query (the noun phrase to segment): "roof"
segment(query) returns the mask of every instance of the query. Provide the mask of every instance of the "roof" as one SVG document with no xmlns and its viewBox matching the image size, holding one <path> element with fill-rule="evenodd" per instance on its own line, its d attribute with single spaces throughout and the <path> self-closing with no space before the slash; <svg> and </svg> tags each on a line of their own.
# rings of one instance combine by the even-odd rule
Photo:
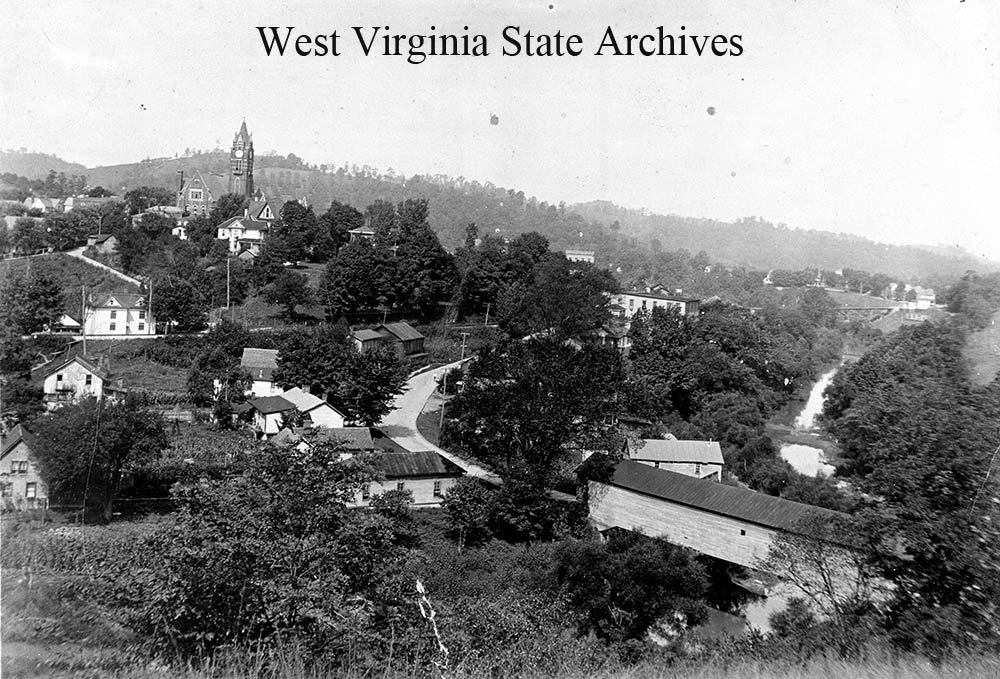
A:
<svg viewBox="0 0 1000 679">
<path fill-rule="evenodd" d="M 362 342 L 366 341 L 379 340 L 383 339 L 383 335 L 371 329 L 362 329 L 358 330 L 352 331 L 351 336 L 357 340 Z"/>
<path fill-rule="evenodd" d="M 387 479 L 414 477 L 439 476 L 460 476 L 464 474 L 464 470 L 435 452 L 431 451 L 415 451 L 411 452 L 386 452 L 379 454 L 375 460 L 375 467 L 384 474 Z"/>
<path fill-rule="evenodd" d="M 22 425 L 18 424 L 7 433 L 3 438 L 2 447 L 0 447 L 0 458 L 6 455 L 22 441 L 31 449 L 34 444 L 32 435 L 24 429 Z"/>
<path fill-rule="evenodd" d="M 700 298 L 665 294 L 658 292 L 649 292 L 632 290 L 619 293 L 619 294 L 637 297 L 687 303 L 700 302 Z"/>
<path fill-rule="evenodd" d="M 392 323 L 385 323 L 377 326 L 376 330 L 383 329 L 403 342 L 419 339 L 424 339 L 425 336 L 420 333 L 406 322 L 394 322 Z"/>
<path fill-rule="evenodd" d="M 333 428 L 325 427 L 313 429 L 318 438 L 333 440 L 343 443 L 345 448 L 349 450 L 362 451 L 373 450 L 375 447 L 369 428 L 365 427 L 351 427 Z"/>
<path fill-rule="evenodd" d="M 129 293 L 119 293 L 105 293 L 97 294 L 91 297 L 88 305 L 92 308 L 104 308 L 108 307 L 119 308 L 138 308 L 146 306 L 146 298 L 144 295 Z M 110 304 L 112 300 L 116 301 L 117 305 Z"/>
<path fill-rule="evenodd" d="M 86 358 L 78 355 L 75 355 L 59 362 L 53 361 L 53 367 L 42 367 L 40 374 L 43 378 L 59 371 L 74 362 L 78 363 L 87 370 L 92 373 L 105 380 L 109 377 L 108 373 L 97 365 Z"/>
<path fill-rule="evenodd" d="M 241 359 L 240 366 L 249 372 L 254 380 L 268 381 L 273 381 L 273 374 L 277 367 L 278 350 L 255 348 L 244 348 Z"/>
<path fill-rule="evenodd" d="M 93 239 L 95 243 L 102 243 L 112 238 L 114 238 L 113 234 L 90 234 L 87 239 Z"/>
<path fill-rule="evenodd" d="M 623 461 L 616 466 L 611 485 L 654 497 L 771 528 L 793 532 L 799 531 L 799 521 L 805 518 L 819 516 L 834 518 L 843 517 L 842 513 L 796 502 L 750 490 L 726 485 L 713 481 L 695 478 L 678 473 L 656 468 L 637 462 Z"/>
<path fill-rule="evenodd" d="M 267 396 L 246 401 L 257 410 L 265 415 L 270 414 L 290 411 L 296 408 L 295 404 L 287 400 L 281 396 Z"/>
<path fill-rule="evenodd" d="M 724 464 L 720 443 L 715 441 L 644 439 L 642 448 L 634 451 L 631 455 L 632 459 L 679 463 L 683 462 L 717 464 Z"/>
<path fill-rule="evenodd" d="M 304 391 L 298 387 L 284 391 L 280 396 L 295 405 L 298 410 L 303 413 L 309 412 L 318 407 L 325 406 L 340 413 L 338 410 L 324 400 L 310 393 Z"/>
<path fill-rule="evenodd" d="M 247 229 L 268 230 L 270 222 L 245 216 L 234 216 L 219 224 L 216 228 L 220 229 L 224 228 L 235 229 Z"/>
</svg>

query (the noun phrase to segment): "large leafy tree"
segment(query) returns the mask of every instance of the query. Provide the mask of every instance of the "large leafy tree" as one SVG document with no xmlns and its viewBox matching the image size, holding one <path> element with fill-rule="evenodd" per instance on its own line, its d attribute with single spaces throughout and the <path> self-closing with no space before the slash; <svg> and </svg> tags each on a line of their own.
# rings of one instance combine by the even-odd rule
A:
<svg viewBox="0 0 1000 679">
<path fill-rule="evenodd" d="M 142 186 L 126 192 L 124 199 L 130 214 L 137 214 L 151 207 L 161 205 L 174 205 L 176 202 L 176 195 L 170 190 L 159 187 Z"/>
<path fill-rule="evenodd" d="M 450 300 L 458 285 L 459 278 L 453 257 L 444 250 L 428 223 L 428 210 L 427 201 L 410 199 L 399 206 L 399 230 L 396 255 L 398 269 L 397 278 L 400 298 L 409 306 L 414 307 L 426 318 L 440 314 L 439 303 Z"/>
<path fill-rule="evenodd" d="M 363 458 L 341 463 L 342 448 L 329 442 L 315 442 L 307 451 L 267 445 L 247 455 L 244 474 L 217 481 L 204 481 L 178 489 L 176 496 L 182 507 L 175 530 L 163 531 L 163 571 L 168 575 L 147 595 L 149 632 L 165 650 L 196 657 L 223 645 L 268 645 L 297 638 L 311 650 L 335 658 L 354 658 L 360 638 L 371 644 L 370 653 L 383 658 L 401 649 L 380 646 L 378 627 L 391 627 L 409 639 L 409 625 L 419 621 L 414 610 L 408 617 L 400 607 L 409 584 L 401 577 L 408 510 L 397 502 L 375 502 L 372 509 L 352 510 L 347 507 L 363 485 L 377 478 L 372 467 Z"/>
<path fill-rule="evenodd" d="M 58 281 L 42 273 L 28 272 L 17 274 L 11 271 L 0 285 L 0 318 L 7 327 L 13 328 L 22 334 L 28 334 L 40 331 L 59 318 L 62 312 L 61 295 L 62 291 Z"/>
<path fill-rule="evenodd" d="M 342 248 L 336 257 L 327 264 L 326 271 L 320 287 L 319 296 L 329 319 L 336 320 L 346 313 L 364 309 L 372 309 L 384 304 L 389 305 L 396 300 L 397 263 L 386 249 L 364 242 L 354 242 Z"/>
<path fill-rule="evenodd" d="M 167 444 L 162 418 L 131 401 L 109 404 L 93 399 L 88 399 L 75 404 L 65 406 L 37 420 L 32 427 L 38 442 L 35 450 L 43 478 L 48 485 L 54 504 L 82 505 L 106 521 L 111 519 L 114 501 L 120 490 L 123 473 L 130 468 L 157 457 Z"/>
<path fill-rule="evenodd" d="M 311 304 L 315 297 L 312 289 L 308 285 L 308 280 L 305 275 L 285 268 L 264 290 L 264 296 L 266 301 L 283 307 L 287 318 L 291 319 L 295 317 L 296 307 Z"/>
<path fill-rule="evenodd" d="M 484 349 L 473 361 L 465 378 L 463 392 L 449 405 L 450 417 L 446 430 L 447 438 L 490 463 L 506 478 L 520 479 L 537 486 L 545 486 L 553 481 L 559 465 L 573 448 L 606 447 L 611 435 L 610 424 L 619 407 L 618 395 L 623 383 L 623 373 L 619 354 L 613 350 L 587 345 L 579 349 L 550 337 L 526 342 L 510 342 Z"/>
<path fill-rule="evenodd" d="M 201 330 L 205 326 L 208 308 L 208 302 L 201 291 L 187 279 L 175 276 L 161 276 L 154 280 L 154 294 L 152 300 L 152 312 L 157 321 L 166 323 L 167 333 L 172 329 L 179 331 Z"/>
<path fill-rule="evenodd" d="M 362 226 L 364 219 L 362 213 L 350 205 L 334 200 L 326 211 L 317 218 L 319 227 L 315 250 L 320 259 L 331 259 L 349 240 L 349 230 Z"/>
</svg>

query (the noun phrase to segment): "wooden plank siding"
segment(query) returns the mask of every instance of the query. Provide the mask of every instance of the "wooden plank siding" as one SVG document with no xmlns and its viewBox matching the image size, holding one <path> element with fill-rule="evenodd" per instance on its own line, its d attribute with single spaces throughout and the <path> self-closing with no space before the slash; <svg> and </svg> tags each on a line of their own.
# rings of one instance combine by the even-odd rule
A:
<svg viewBox="0 0 1000 679">
<path fill-rule="evenodd" d="M 661 537 L 674 544 L 687 547 L 716 558 L 756 569 L 760 561 L 766 558 L 776 531 L 760 525 L 591 480 L 589 484 L 589 498 L 590 521 L 599 531 L 617 527 L 636 531 L 651 537 Z"/>
</svg>

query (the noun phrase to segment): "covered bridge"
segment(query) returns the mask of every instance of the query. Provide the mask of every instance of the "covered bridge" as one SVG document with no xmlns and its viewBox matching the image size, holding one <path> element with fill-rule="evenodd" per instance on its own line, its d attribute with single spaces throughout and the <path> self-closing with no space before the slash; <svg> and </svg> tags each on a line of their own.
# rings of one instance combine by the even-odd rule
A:
<svg viewBox="0 0 1000 679">
<path fill-rule="evenodd" d="M 833 519 L 844 516 L 837 512 L 707 480 L 699 479 L 632 461 L 623 461 L 617 465 L 610 483 L 591 481 L 589 485 L 590 522 L 601 531 L 615 527 L 638 531 L 650 537 L 661 537 L 671 542 L 732 563 L 754 568 L 767 556 L 774 536 L 781 532 L 798 532 L 801 520 L 818 516 Z"/>
</svg>

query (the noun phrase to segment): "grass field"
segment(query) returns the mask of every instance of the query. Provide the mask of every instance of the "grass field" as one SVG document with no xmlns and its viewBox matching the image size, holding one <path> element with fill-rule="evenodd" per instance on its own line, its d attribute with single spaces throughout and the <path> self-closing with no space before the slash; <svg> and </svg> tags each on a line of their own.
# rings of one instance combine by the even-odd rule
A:
<svg viewBox="0 0 1000 679">
<path fill-rule="evenodd" d="M 79 319 L 81 312 L 81 289 L 84 285 L 89 292 L 119 292 L 136 293 L 139 289 L 107 272 L 65 254 L 55 253 L 47 255 L 13 260 L 0 260 L 0 281 L 10 273 L 22 274 L 29 270 L 34 273 L 42 273 L 55 279 L 63 289 L 62 299 L 64 311 L 73 317 Z"/>
<path fill-rule="evenodd" d="M 992 316 L 989 326 L 970 335 L 965 347 L 964 354 L 971 364 L 973 382 L 982 385 L 988 384 L 994 380 L 1000 370 L 1000 310 Z"/>
<path fill-rule="evenodd" d="M 838 306 L 845 307 L 864 307 L 868 308 L 873 307 L 901 306 L 901 302 L 871 296 L 866 294 L 862 294 L 827 288 L 826 290 L 830 297 Z"/>
</svg>

